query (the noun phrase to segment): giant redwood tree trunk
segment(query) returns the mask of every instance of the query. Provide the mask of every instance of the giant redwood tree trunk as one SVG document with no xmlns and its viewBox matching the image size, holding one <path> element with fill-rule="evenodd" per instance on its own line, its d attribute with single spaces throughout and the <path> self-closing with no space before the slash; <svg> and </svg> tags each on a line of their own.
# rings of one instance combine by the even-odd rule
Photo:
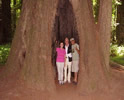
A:
<svg viewBox="0 0 124 100">
<path fill-rule="evenodd" d="M 79 2 L 78 0 L 72 0 L 72 2 L 74 9 L 76 17 L 78 30 L 80 39 L 80 69 L 79 82 L 78 87 L 79 85 L 79 89 L 84 90 L 93 91 L 91 90 L 101 89 L 107 87 L 109 87 L 108 82 L 109 60 L 109 46 L 110 42 L 111 18 L 111 0 L 106 1 L 104 0 L 100 0 L 100 6 L 99 11 L 98 24 L 95 24 L 95 21 L 93 17 L 91 2 L 87 0 L 83 0 Z"/>
<path fill-rule="evenodd" d="M 51 36 L 53 25 L 53 23 L 55 19 L 55 17 L 57 2 L 56 0 L 24 0 L 20 19 L 19 24 L 17 27 L 15 36 L 13 42 L 12 47 L 8 61 L 6 65 L 6 70 L 10 72 L 10 73 L 14 73 L 20 70 L 20 77 L 23 81 L 24 79 L 26 83 L 31 83 L 28 85 L 32 85 L 35 84 L 35 86 L 39 88 L 39 87 L 43 90 L 53 90 L 55 87 L 52 64 L 51 63 L 51 51 L 52 53 L 51 46 Z"/>
<path fill-rule="evenodd" d="M 20 78 L 26 82 L 27 84 L 36 86 L 41 87 L 42 90 L 55 90 L 55 83 L 53 73 L 53 69 L 51 61 L 51 57 L 52 47 L 51 49 L 54 26 L 56 14 L 57 14 L 58 2 L 60 0 L 23 0 L 23 4 L 22 11 L 18 27 L 17 27 L 15 36 L 12 44 L 12 48 L 6 66 L 6 73 L 11 74 L 18 72 Z M 93 16 L 91 1 L 89 0 L 71 0 L 69 1 L 72 6 L 73 13 L 75 17 L 76 24 L 75 28 L 76 27 L 78 32 L 80 44 L 80 63 L 79 82 L 77 86 L 79 90 L 83 90 L 85 89 L 89 91 L 92 90 L 101 88 L 106 85 L 107 85 L 108 72 L 109 68 L 109 47 L 110 35 L 111 13 L 111 0 L 100 0 L 100 8 L 98 24 L 96 26 Z"/>
</svg>

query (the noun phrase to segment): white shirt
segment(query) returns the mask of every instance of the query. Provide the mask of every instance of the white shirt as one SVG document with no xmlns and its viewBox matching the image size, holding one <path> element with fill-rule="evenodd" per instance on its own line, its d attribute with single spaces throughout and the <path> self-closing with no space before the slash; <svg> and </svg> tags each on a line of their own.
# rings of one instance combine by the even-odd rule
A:
<svg viewBox="0 0 124 100">
<path fill-rule="evenodd" d="M 67 46 L 65 45 L 66 57 L 72 57 L 72 54 L 70 53 L 68 53 L 68 49 L 69 45 Z"/>
</svg>

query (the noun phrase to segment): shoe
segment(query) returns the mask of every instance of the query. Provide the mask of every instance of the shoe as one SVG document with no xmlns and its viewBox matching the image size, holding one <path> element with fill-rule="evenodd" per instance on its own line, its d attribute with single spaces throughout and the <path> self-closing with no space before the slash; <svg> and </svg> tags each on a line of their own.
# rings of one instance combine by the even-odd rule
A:
<svg viewBox="0 0 124 100">
<path fill-rule="evenodd" d="M 61 80 L 61 84 L 64 84 L 63 80 L 62 82 Z"/>
<path fill-rule="evenodd" d="M 68 81 L 64 80 L 63 83 L 66 83 Z"/>
<path fill-rule="evenodd" d="M 68 81 L 68 83 L 71 83 L 71 81 Z"/>
<path fill-rule="evenodd" d="M 73 81 L 73 84 L 76 85 L 77 85 L 77 82 Z"/>
<path fill-rule="evenodd" d="M 60 86 L 62 84 L 60 80 L 59 83 Z"/>
</svg>

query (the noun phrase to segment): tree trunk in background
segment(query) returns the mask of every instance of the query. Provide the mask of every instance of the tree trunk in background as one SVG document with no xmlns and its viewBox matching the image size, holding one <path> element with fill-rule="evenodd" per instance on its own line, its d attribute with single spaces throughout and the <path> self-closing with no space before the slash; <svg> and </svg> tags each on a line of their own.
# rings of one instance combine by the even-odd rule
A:
<svg viewBox="0 0 124 100">
<path fill-rule="evenodd" d="M 15 73 L 19 71 L 20 73 L 20 78 L 24 80 L 27 84 L 32 85 L 39 88 L 39 87 L 43 90 L 55 91 L 55 83 L 53 73 L 53 69 L 51 61 L 52 49 L 51 47 L 54 27 L 56 14 L 58 6 L 57 5 L 59 0 L 23 0 L 23 4 L 22 11 L 20 19 L 12 45 L 11 51 L 6 66 L 6 74 L 11 74 Z M 100 10 L 98 23 L 96 26 L 95 21 L 92 13 L 91 6 L 90 4 L 89 6 L 89 0 L 70 0 L 71 2 L 75 17 L 77 25 L 77 30 L 79 35 L 80 47 L 80 67 L 79 82 L 77 86 L 80 91 L 86 90 L 91 91 L 103 88 L 108 87 L 107 78 L 108 78 L 109 62 L 109 49 L 111 17 L 111 0 L 105 1 L 107 0 L 100 0 Z"/>
<path fill-rule="evenodd" d="M 23 0 L 20 0 L 21 6 L 22 9 Z"/>
<path fill-rule="evenodd" d="M 3 22 L 2 20 L 3 24 L 2 22 L 3 28 L 3 38 L 4 36 L 3 41 L 5 43 L 11 42 L 12 38 L 12 34 L 11 23 L 11 11 L 10 4 L 10 0 L 2 0 L 2 16 Z"/>
<path fill-rule="evenodd" d="M 16 4 L 16 0 L 14 0 L 13 3 L 14 8 L 12 14 L 12 29 L 13 33 L 12 31 L 13 35 L 15 33 L 16 25 L 16 19 L 17 21 L 16 14 L 16 9 L 15 8 Z"/>
<path fill-rule="evenodd" d="M 120 45 L 124 44 L 124 0 L 122 0 L 122 5 L 119 5 L 117 9 L 118 10 L 117 13 L 117 23 L 120 25 L 117 26 L 116 35 L 118 44 Z"/>
<path fill-rule="evenodd" d="M 2 44 L 3 40 L 3 36 L 2 23 L 2 1 L 0 0 L 0 44 Z"/>
<path fill-rule="evenodd" d="M 16 26 L 18 22 L 18 20 L 20 16 L 21 12 L 22 4 L 23 1 L 22 0 L 18 0 L 17 2 L 17 0 L 13 0 L 13 4 L 12 15 L 12 39 L 15 33 L 16 27 Z"/>
</svg>

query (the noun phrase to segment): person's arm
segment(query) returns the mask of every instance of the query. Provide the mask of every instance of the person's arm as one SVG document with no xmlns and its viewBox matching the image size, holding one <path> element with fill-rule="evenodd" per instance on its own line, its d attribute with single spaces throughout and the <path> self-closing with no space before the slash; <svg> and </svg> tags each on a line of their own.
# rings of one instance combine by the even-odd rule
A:
<svg viewBox="0 0 124 100">
<path fill-rule="evenodd" d="M 65 68 L 66 60 L 66 56 L 64 56 L 64 66 Z"/>
<path fill-rule="evenodd" d="M 65 68 L 66 60 L 66 52 L 65 50 L 64 61 L 64 66 Z"/>
<path fill-rule="evenodd" d="M 80 53 L 79 46 L 78 44 L 75 49 L 78 53 L 79 54 Z"/>
</svg>

